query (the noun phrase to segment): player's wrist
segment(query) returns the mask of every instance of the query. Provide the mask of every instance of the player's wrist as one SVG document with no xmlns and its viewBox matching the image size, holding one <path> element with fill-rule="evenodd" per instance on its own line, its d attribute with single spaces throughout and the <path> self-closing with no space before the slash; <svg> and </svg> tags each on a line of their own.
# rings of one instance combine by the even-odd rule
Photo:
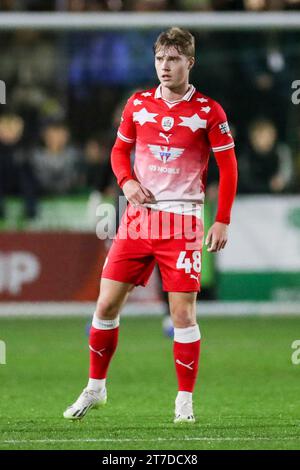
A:
<svg viewBox="0 0 300 470">
<path fill-rule="evenodd" d="M 122 190 L 123 188 L 126 182 L 127 183 L 128 181 L 132 181 L 130 180 L 134 181 L 134 179 L 131 175 L 129 176 L 125 176 L 119 181 L 119 185 Z"/>
<path fill-rule="evenodd" d="M 215 219 L 215 223 L 217 222 L 228 226 L 230 223 L 230 217 L 228 216 L 225 217 L 221 216 L 217 216 Z"/>
</svg>

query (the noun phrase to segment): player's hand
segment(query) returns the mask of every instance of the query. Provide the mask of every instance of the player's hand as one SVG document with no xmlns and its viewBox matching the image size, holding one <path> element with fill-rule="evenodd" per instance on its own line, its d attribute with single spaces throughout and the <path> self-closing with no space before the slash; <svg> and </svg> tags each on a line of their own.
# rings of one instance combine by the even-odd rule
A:
<svg viewBox="0 0 300 470">
<path fill-rule="evenodd" d="M 217 252 L 224 248 L 227 242 L 228 236 L 228 225 L 223 223 L 217 222 L 215 222 L 211 227 L 208 232 L 205 243 L 207 245 L 205 246 L 209 246 L 207 250 L 209 252 Z"/>
<path fill-rule="evenodd" d="M 138 181 L 132 179 L 132 180 L 127 181 L 123 186 L 123 191 L 126 198 L 129 202 L 130 203 L 135 206 L 140 204 L 149 203 L 153 203 L 155 202 L 155 198 L 153 194 L 146 188 L 141 185 Z"/>
</svg>

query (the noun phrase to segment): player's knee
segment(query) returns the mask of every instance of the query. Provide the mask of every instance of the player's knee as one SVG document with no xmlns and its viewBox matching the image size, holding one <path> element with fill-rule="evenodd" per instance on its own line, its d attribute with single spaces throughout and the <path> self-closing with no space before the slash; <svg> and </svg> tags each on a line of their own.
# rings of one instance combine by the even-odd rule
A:
<svg viewBox="0 0 300 470">
<path fill-rule="evenodd" d="M 178 328 L 187 328 L 191 326 L 195 325 L 196 320 L 195 319 L 195 315 L 193 311 L 191 309 L 179 306 L 172 309 L 171 313 L 174 326 Z"/>
<path fill-rule="evenodd" d="M 97 303 L 96 312 L 96 316 L 100 319 L 115 319 L 117 316 L 119 312 L 119 305 L 115 302 L 109 300 L 99 299 Z"/>
</svg>

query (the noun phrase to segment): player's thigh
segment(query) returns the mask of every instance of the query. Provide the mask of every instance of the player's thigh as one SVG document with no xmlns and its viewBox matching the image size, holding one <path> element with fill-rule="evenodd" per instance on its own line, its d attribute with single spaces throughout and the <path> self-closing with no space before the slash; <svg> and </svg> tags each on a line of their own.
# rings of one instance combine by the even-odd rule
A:
<svg viewBox="0 0 300 470">
<path fill-rule="evenodd" d="M 185 328 L 196 325 L 196 302 L 197 292 L 168 292 L 170 311 L 173 323 L 176 328 Z"/>
<path fill-rule="evenodd" d="M 147 240 L 142 239 L 132 240 L 121 240 L 117 238 L 114 240 L 103 267 L 101 277 L 105 279 L 117 281 L 123 284 L 132 284 L 136 286 L 140 285 L 144 286 L 146 285 L 155 266 L 155 259 L 151 252 L 151 243 Z"/>
<path fill-rule="evenodd" d="M 96 308 L 96 315 L 100 318 L 105 319 L 114 319 L 118 314 L 120 309 L 126 301 L 130 291 L 134 288 L 134 284 L 116 281 L 111 279 L 101 278 L 100 285 L 100 290 Z"/>
</svg>

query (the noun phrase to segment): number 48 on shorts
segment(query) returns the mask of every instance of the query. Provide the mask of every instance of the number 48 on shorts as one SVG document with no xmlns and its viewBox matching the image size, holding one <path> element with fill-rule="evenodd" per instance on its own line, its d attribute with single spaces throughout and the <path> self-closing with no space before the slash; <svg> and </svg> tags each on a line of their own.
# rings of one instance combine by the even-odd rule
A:
<svg viewBox="0 0 300 470">
<path fill-rule="evenodd" d="M 184 269 L 185 273 L 190 274 L 192 270 L 193 269 L 196 273 L 200 273 L 201 271 L 201 255 L 200 251 L 194 251 L 191 253 L 192 257 L 190 258 L 186 251 L 181 251 L 179 255 L 177 260 L 176 267 L 178 269 Z"/>
</svg>

